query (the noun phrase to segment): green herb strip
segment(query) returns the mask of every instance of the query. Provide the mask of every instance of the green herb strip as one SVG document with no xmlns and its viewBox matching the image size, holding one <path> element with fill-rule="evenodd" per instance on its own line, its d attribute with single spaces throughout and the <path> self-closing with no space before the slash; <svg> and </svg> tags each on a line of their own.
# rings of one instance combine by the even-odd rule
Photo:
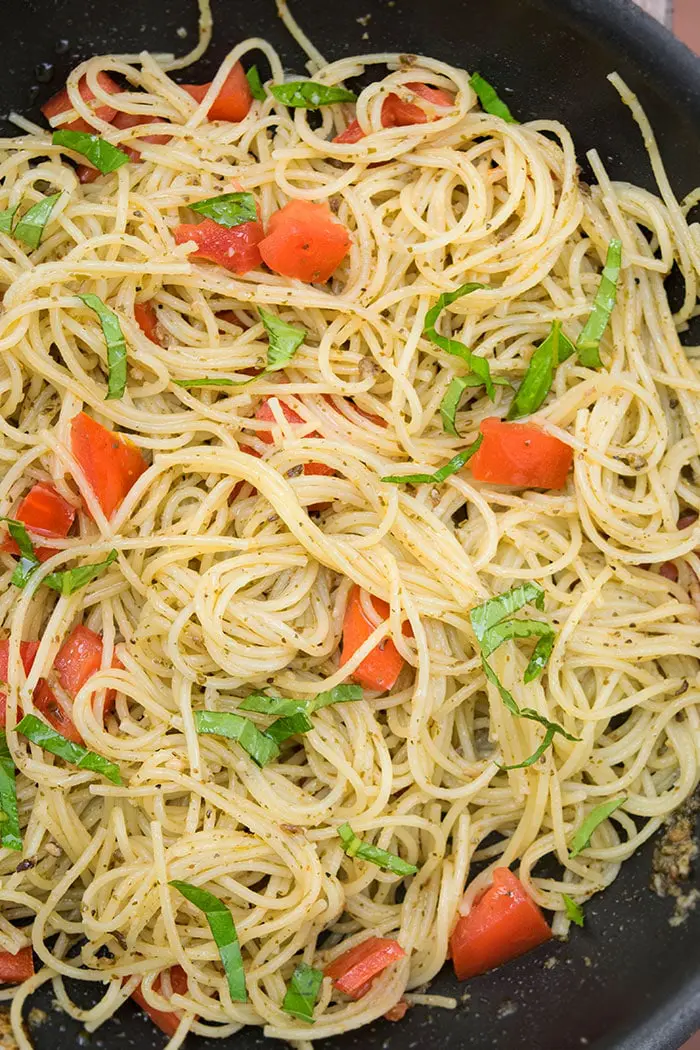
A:
<svg viewBox="0 0 700 1050">
<path fill-rule="evenodd" d="M 223 227 L 232 228 L 245 223 L 257 220 L 257 212 L 255 199 L 252 193 L 246 192 L 233 192 L 206 199 L 188 205 L 192 210 L 212 220 Z"/>
<path fill-rule="evenodd" d="M 301 963 L 295 970 L 287 988 L 282 1005 L 284 1011 L 302 1020 L 313 1023 L 313 1013 L 324 978 L 324 973 L 312 967 L 305 963 Z"/>
<path fill-rule="evenodd" d="M 450 383 L 440 405 L 440 411 L 444 431 L 456 437 L 461 437 L 456 425 L 456 414 L 459 408 L 465 390 L 484 385 L 483 380 L 473 372 L 465 376 L 453 378 Z M 510 381 L 504 376 L 490 377 L 493 385 L 510 386 Z"/>
<path fill-rule="evenodd" d="M 168 884 L 177 890 L 192 904 L 204 913 L 220 956 L 226 974 L 231 1002 L 247 1002 L 247 996 L 242 955 L 234 921 L 230 911 L 216 896 L 201 888 L 179 880 L 172 880 Z"/>
<path fill-rule="evenodd" d="M 115 784 L 122 785 L 122 780 L 118 766 L 105 758 L 89 751 L 84 747 L 68 740 L 36 716 L 29 714 L 24 716 L 17 727 L 17 732 L 22 734 L 28 739 L 45 750 L 80 768 L 101 774 Z"/>
<path fill-rule="evenodd" d="M 237 741 L 259 767 L 263 767 L 278 757 L 280 751 L 278 746 L 272 738 L 261 732 L 251 720 L 233 712 L 216 712 L 200 710 L 194 713 L 195 728 L 198 733 L 216 735 Z"/>
<path fill-rule="evenodd" d="M 513 116 L 507 104 L 503 101 L 490 83 L 478 73 L 474 73 L 468 82 L 476 94 L 484 111 L 492 115 L 498 116 L 508 123 L 515 124 L 519 123 Z"/>
<path fill-rule="evenodd" d="M 5 732 L 0 731 L 0 842 L 4 848 L 21 851 L 23 846 L 18 814 L 14 763 L 7 744 Z"/>
<path fill-rule="evenodd" d="M 570 896 L 564 893 L 562 895 L 565 906 L 566 917 L 578 926 L 583 927 L 585 923 L 584 913 L 580 905 L 575 902 Z"/>
<path fill-rule="evenodd" d="M 466 449 L 457 454 L 446 464 L 431 474 L 417 474 L 385 476 L 379 479 L 384 483 L 401 484 L 407 483 L 414 484 L 441 484 L 450 476 L 459 471 L 478 450 L 483 440 L 483 434 L 480 433 L 474 442 Z"/>
<path fill-rule="evenodd" d="M 506 770 L 532 766 L 550 746 L 555 735 L 559 734 L 572 742 L 579 739 L 566 732 L 563 727 L 530 708 L 521 708 L 512 695 L 503 685 L 488 661 L 488 657 L 502 644 L 510 639 L 530 637 L 538 637 L 538 641 L 526 669 L 524 680 L 528 684 L 542 673 L 550 657 L 556 635 L 551 625 L 541 621 L 512 619 L 513 615 L 530 602 L 541 611 L 544 607 L 544 592 L 535 584 L 529 582 L 518 586 L 470 610 L 470 621 L 480 647 L 483 670 L 487 678 L 497 689 L 507 709 L 515 716 L 538 722 L 545 728 L 545 736 L 536 751 L 522 762 L 500 767 Z"/>
<path fill-rule="evenodd" d="M 580 334 L 576 344 L 580 361 L 585 367 L 598 368 L 602 366 L 599 349 L 601 340 L 607 326 L 616 301 L 618 283 L 622 260 L 622 246 L 620 240 L 612 239 L 608 247 L 605 267 L 602 272 L 599 287 L 594 302 L 593 310 Z"/>
<path fill-rule="evenodd" d="M 118 559 L 118 552 L 113 548 L 104 561 L 57 572 L 47 575 L 42 582 L 47 586 L 57 591 L 64 596 L 68 596 L 85 586 L 100 575 Z"/>
<path fill-rule="evenodd" d="M 8 234 L 12 234 L 12 226 L 15 215 L 18 209 L 19 205 L 15 205 L 14 207 L 4 210 L 0 213 L 0 232 Z"/>
<path fill-rule="evenodd" d="M 506 418 L 512 420 L 532 414 L 539 409 L 550 392 L 556 367 L 575 352 L 575 347 L 561 330 L 561 321 L 554 321 L 550 333 L 534 352 L 528 365 L 527 371 L 512 403 Z"/>
<path fill-rule="evenodd" d="M 108 371 L 108 388 L 105 400 L 120 399 L 125 392 L 127 379 L 127 350 L 124 337 L 118 317 L 98 296 L 91 293 L 78 295 L 85 305 L 95 312 L 99 318 L 107 349 Z"/>
<path fill-rule="evenodd" d="M 580 854 L 589 844 L 592 835 L 598 826 L 603 822 L 626 801 L 626 796 L 599 804 L 593 809 L 584 820 L 572 839 L 569 852 L 569 856 L 573 858 Z"/>
<path fill-rule="evenodd" d="M 274 97 L 283 104 L 293 108 L 316 109 L 326 105 L 343 102 L 356 102 L 356 95 L 347 89 L 337 86 L 330 86 L 311 81 L 291 81 L 280 85 L 273 85 L 270 89 Z"/>
<path fill-rule="evenodd" d="M 16 240 L 20 241 L 32 250 L 37 248 L 41 241 L 45 227 L 56 203 L 61 195 L 61 191 L 51 196 L 45 197 L 33 205 L 19 220 L 15 226 L 13 235 Z"/>
<path fill-rule="evenodd" d="M 9 535 L 16 543 L 20 552 L 20 556 L 11 578 L 11 583 L 21 589 L 25 587 L 40 564 L 35 552 L 33 544 L 25 526 L 22 522 L 7 518 L 0 518 L 0 520 L 7 523 Z"/>
<path fill-rule="evenodd" d="M 452 292 L 442 294 L 438 299 L 436 304 L 426 314 L 424 326 L 424 333 L 434 345 L 446 352 L 465 361 L 473 374 L 477 376 L 485 387 L 489 398 L 494 401 L 495 393 L 488 360 L 475 354 L 461 342 L 441 335 L 436 330 L 436 323 L 442 310 L 464 296 L 485 287 L 482 283 L 467 283 Z"/>
<path fill-rule="evenodd" d="M 264 101 L 266 97 L 266 93 L 261 80 L 259 72 L 255 64 L 247 71 L 246 76 L 253 98 L 259 101 Z"/>
<path fill-rule="evenodd" d="M 66 129 L 54 131 L 52 137 L 52 144 L 65 147 L 83 156 L 96 168 L 102 173 L 107 174 L 118 169 L 129 161 L 129 156 L 125 153 L 97 135 L 84 132 Z"/>
<path fill-rule="evenodd" d="M 364 842 L 354 832 L 349 823 L 344 823 L 337 830 L 347 856 L 362 859 L 374 864 L 383 870 L 387 870 L 402 877 L 417 873 L 418 869 L 415 865 L 410 864 L 388 851 Z"/>
</svg>

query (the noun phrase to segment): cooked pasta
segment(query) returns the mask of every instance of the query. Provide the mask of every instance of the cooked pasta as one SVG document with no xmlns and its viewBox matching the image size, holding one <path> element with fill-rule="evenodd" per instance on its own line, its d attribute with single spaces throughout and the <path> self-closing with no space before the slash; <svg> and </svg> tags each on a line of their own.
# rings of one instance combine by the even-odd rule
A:
<svg viewBox="0 0 700 1050">
<path fill-rule="evenodd" d="M 30 942 L 42 967 L 7 997 L 20 1050 L 32 1046 L 21 1017 L 31 991 L 50 979 L 60 1006 L 94 1032 L 130 997 L 170 1016 L 169 1050 L 192 1033 L 223 1038 L 250 1024 L 300 1047 L 433 997 L 421 994 L 443 965 L 457 917 L 468 915 L 499 869 L 510 867 L 561 937 L 585 901 L 614 881 L 621 865 L 696 788 L 700 755 L 699 348 L 680 342 L 698 308 L 700 237 L 687 215 L 697 196 L 677 202 L 640 105 L 620 80 L 610 77 L 647 142 L 659 193 L 610 179 L 598 153 L 588 155 L 596 184 L 583 183 L 570 132 L 555 120 L 516 123 L 496 111 L 471 74 L 433 58 L 381 53 L 325 62 L 284 10 L 286 22 L 307 50 L 313 83 L 341 89 L 369 71 L 357 101 L 291 108 L 270 89 L 288 82 L 280 55 L 261 37 L 236 43 L 207 89 L 187 91 L 167 73 L 183 64 L 153 55 L 93 57 L 72 71 L 51 123 L 94 138 L 53 143 L 50 130 L 15 115 L 21 134 L 0 140 L 0 463 L 0 512 L 11 525 L 3 550 L 0 620 L 6 663 L 5 831 L 14 764 L 21 842 L 0 852 L 0 949 L 14 955 Z M 319 204 L 342 253 L 328 280 L 301 280 L 260 264 L 237 272 L 203 257 L 204 222 L 228 243 L 259 222 L 262 254 L 290 200 Z M 530 419 L 506 425 L 574 468 L 560 486 L 533 473 L 513 485 L 478 480 L 494 416 L 503 421 L 524 381 L 533 353 L 549 339 L 563 339 Z M 368 986 L 345 993 L 332 964 L 370 936 L 401 946 Z M 474 610 L 522 585 L 527 622 L 487 653 Z M 263 88 L 240 119 L 207 119 L 239 64 L 260 66 Z M 313 993 L 313 1024 L 284 1006 L 299 964 L 323 972 Z M 174 880 L 213 894 L 229 928 L 229 964 L 206 910 L 170 884 Z M 295 701 L 291 734 L 276 743 L 266 706 L 275 697 Z M 252 211 L 244 223 L 213 219 L 211 200 L 224 193 Z M 27 508 L 41 493 L 62 513 L 65 528 L 43 528 Z M 66 976 L 98 985 L 98 1005 L 83 1010 L 68 996 Z M 92 169 L 96 136 L 130 157 L 102 173 Z M 463 449 L 481 442 L 472 463 L 424 482 Z M 675 265 L 685 294 L 674 315 L 663 284 Z M 554 648 L 531 676 L 532 632 Z M 234 998 L 230 961 L 240 951 L 245 993 Z M 30 716 L 53 728 L 53 754 Z M 361 633 L 350 645 L 350 614 Z"/>
</svg>

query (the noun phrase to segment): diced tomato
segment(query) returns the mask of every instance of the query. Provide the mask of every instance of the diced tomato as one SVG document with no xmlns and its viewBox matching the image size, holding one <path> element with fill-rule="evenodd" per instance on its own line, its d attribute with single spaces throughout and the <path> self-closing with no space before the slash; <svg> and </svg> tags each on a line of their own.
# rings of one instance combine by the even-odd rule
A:
<svg viewBox="0 0 700 1050">
<path fill-rule="evenodd" d="M 144 115 L 129 114 L 119 110 L 111 121 L 115 128 L 122 130 L 155 123 L 151 117 Z M 139 136 L 137 141 L 155 144 L 166 144 L 171 141 L 171 136 L 166 134 L 154 134 L 143 136 Z M 128 152 L 132 160 L 138 160 L 141 154 L 136 145 L 125 145 L 120 147 Z"/>
<path fill-rule="evenodd" d="M 389 1021 L 396 1022 L 402 1020 L 409 1008 L 409 1004 L 406 1000 L 402 998 L 384 1014 L 384 1018 Z"/>
<path fill-rule="evenodd" d="M 49 686 L 45 679 L 40 679 L 33 694 L 33 703 L 36 708 L 56 731 L 73 743 L 84 744 L 83 739 L 73 722 Z"/>
<path fill-rule="evenodd" d="M 50 99 L 41 107 L 41 111 L 48 120 L 64 112 L 69 111 L 72 107 L 67 89 L 63 88 Z M 97 74 L 97 82 L 104 91 L 110 94 L 121 93 L 122 89 L 105 71 Z M 94 127 L 82 118 L 78 118 L 73 121 L 57 125 L 63 129 L 90 132 L 95 131 Z M 101 105 L 95 109 L 95 116 L 106 122 L 111 122 L 117 111 L 108 105 Z M 96 97 L 88 85 L 86 75 L 79 80 L 79 91 L 83 100 L 88 103 Z"/>
<path fill-rule="evenodd" d="M 343 132 L 333 138 L 332 142 L 344 144 L 352 144 L 356 143 L 365 137 L 364 133 L 357 119 L 353 119 Z"/>
<path fill-rule="evenodd" d="M 29 674 L 39 647 L 39 641 L 20 642 L 20 656 L 25 675 Z M 0 644 L 0 682 L 8 683 L 9 665 L 9 640 L 2 640 Z M 7 697 L 5 693 L 0 693 L 0 728 L 6 728 L 6 709 Z"/>
<path fill-rule="evenodd" d="M 54 538 L 63 538 L 67 536 L 75 518 L 76 512 L 75 508 L 61 496 L 52 484 L 44 482 L 37 482 L 21 502 L 15 514 L 15 519 L 24 523 L 32 533 Z M 16 542 L 8 535 L 0 545 L 0 550 L 18 556 L 20 552 Z M 42 562 L 55 553 L 55 548 L 36 546 L 34 551 Z"/>
<path fill-rule="evenodd" d="M 157 1010 L 146 1001 L 139 985 L 130 995 L 160 1030 L 170 1037 L 174 1035 L 180 1022 L 180 1015 L 175 1012 L 168 1012 Z M 170 981 L 173 992 L 177 994 L 185 994 L 188 989 L 188 982 L 186 972 L 177 964 L 170 971 Z M 161 982 L 160 977 L 154 984 L 155 990 L 160 994 Z"/>
<path fill-rule="evenodd" d="M 287 277 L 309 282 L 323 283 L 329 279 L 349 252 L 351 242 L 347 229 L 333 217 L 328 205 L 298 200 L 292 200 L 271 216 L 265 238 L 260 242 L 259 249 L 263 260 L 272 271 Z"/>
<path fill-rule="evenodd" d="M 304 465 L 304 474 L 308 476 L 330 476 L 335 473 L 334 469 L 325 464 L 312 462 Z M 269 403 L 269 398 L 266 398 L 257 409 L 255 418 L 267 422 L 275 423 L 275 417 Z M 294 424 L 301 424 L 305 421 L 285 402 L 279 401 L 286 422 Z M 271 431 L 258 431 L 257 435 L 264 443 L 271 444 L 275 441 Z M 307 436 L 314 438 L 321 436 L 315 431 Z"/>
<path fill-rule="evenodd" d="M 385 638 L 361 662 L 353 673 L 351 677 L 365 688 L 380 691 L 387 691 L 393 687 L 404 665 L 404 660 L 391 639 Z M 362 607 L 361 589 L 356 585 L 351 588 L 343 624 L 340 666 L 344 666 L 376 628 L 367 618 Z M 380 618 L 387 619 L 390 612 L 388 604 L 379 598 L 372 596 L 372 605 Z M 404 625 L 403 634 L 410 634 L 410 625 Z"/>
<path fill-rule="evenodd" d="M 103 645 L 102 638 L 95 632 L 81 624 L 76 626 L 59 650 L 54 663 L 60 685 L 73 699 L 93 674 L 100 670 L 102 662 Z M 105 715 L 114 709 L 116 691 L 112 689 L 106 691 L 104 709 Z"/>
<path fill-rule="evenodd" d="M 151 341 L 160 346 L 163 345 L 158 335 L 158 321 L 156 312 L 150 301 L 134 304 L 134 316 L 137 323 L 146 337 Z"/>
<path fill-rule="evenodd" d="M 7 984 L 19 984 L 35 974 L 32 947 L 28 946 L 21 949 L 15 954 L 5 951 L 0 952 L 0 982 Z"/>
<path fill-rule="evenodd" d="M 426 123 L 428 119 L 424 110 L 419 106 L 413 103 L 404 101 L 400 96 L 394 93 L 390 93 L 383 102 L 381 113 L 382 127 L 387 128 L 393 128 Z"/>
<path fill-rule="evenodd" d="M 240 62 L 237 62 L 229 73 L 208 112 L 209 119 L 233 122 L 242 121 L 248 113 L 253 100 L 246 74 Z M 199 104 L 203 100 L 212 82 L 210 82 L 202 85 L 181 85 Z"/>
<path fill-rule="evenodd" d="M 91 166 L 88 165 L 78 164 L 76 171 L 80 184 L 88 184 L 94 182 L 99 176 L 101 174 L 99 170 Z"/>
<path fill-rule="evenodd" d="M 398 942 L 392 939 L 371 936 L 335 959 L 325 970 L 325 974 L 333 979 L 333 983 L 338 990 L 353 998 L 359 998 L 368 991 L 370 981 L 389 965 L 405 957 L 405 952 Z"/>
<path fill-rule="evenodd" d="M 460 918 L 450 938 L 451 955 L 458 979 L 464 980 L 485 972 L 521 955 L 552 938 L 552 932 L 539 908 L 526 892 L 518 878 L 506 867 L 494 869 L 492 886 L 481 896 L 468 915 Z"/>
<path fill-rule="evenodd" d="M 198 246 L 197 250 L 191 253 L 190 258 L 202 258 L 216 263 L 237 274 L 241 275 L 258 266 L 262 260 L 259 246 L 265 236 L 262 224 L 259 220 L 247 222 L 230 228 L 221 225 L 206 217 L 202 222 L 195 224 L 181 224 L 173 230 L 176 243 L 182 244 L 193 240 Z"/>
<path fill-rule="evenodd" d="M 420 97 L 436 106 L 445 107 L 453 107 L 455 100 L 454 95 L 442 89 L 419 82 L 406 83 L 407 88 Z"/>
<path fill-rule="evenodd" d="M 556 438 L 545 433 L 534 424 L 505 422 L 490 416 L 481 422 L 482 444 L 468 464 L 475 480 L 502 485 L 511 485 L 526 488 L 558 489 L 563 487 L 573 460 L 573 452 L 570 446 Z"/>
<path fill-rule="evenodd" d="M 71 448 L 99 502 L 105 515 L 108 519 L 121 503 L 133 485 L 148 466 L 138 449 L 119 435 L 106 429 L 82 411 L 71 421 Z"/>
</svg>

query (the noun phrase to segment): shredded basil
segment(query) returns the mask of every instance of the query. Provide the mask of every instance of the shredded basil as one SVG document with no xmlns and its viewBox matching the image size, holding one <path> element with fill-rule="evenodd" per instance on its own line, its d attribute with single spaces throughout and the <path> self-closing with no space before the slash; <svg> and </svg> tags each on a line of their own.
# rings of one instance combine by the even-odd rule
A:
<svg viewBox="0 0 700 1050">
<path fill-rule="evenodd" d="M 17 732 L 22 734 L 29 740 L 51 753 L 80 768 L 101 774 L 115 784 L 122 785 L 122 780 L 118 766 L 105 758 L 90 751 L 81 745 L 71 742 L 36 716 L 29 714 L 24 716 L 17 727 Z"/>
<path fill-rule="evenodd" d="M 459 471 L 476 452 L 479 448 L 483 440 L 483 435 L 479 434 L 475 441 L 466 449 L 457 454 L 446 464 L 431 474 L 420 474 L 396 475 L 381 477 L 381 481 L 386 483 L 401 484 L 405 483 L 418 484 L 428 483 L 433 484 L 441 484 L 450 476 Z"/>
<path fill-rule="evenodd" d="M 532 414 L 543 404 L 551 388 L 556 367 L 575 352 L 575 347 L 561 330 L 561 322 L 557 320 L 552 323 L 551 331 L 544 341 L 536 348 L 529 362 L 527 370 L 506 417 L 511 420 Z"/>
<path fill-rule="evenodd" d="M 569 854 L 572 859 L 583 851 L 589 844 L 592 835 L 596 828 L 626 801 L 626 796 L 599 804 L 593 809 L 584 820 L 572 839 Z"/>
<path fill-rule="evenodd" d="M 503 101 L 490 83 L 478 73 L 474 73 L 470 79 L 469 83 L 479 99 L 483 110 L 488 113 L 499 117 L 508 123 L 519 123 L 513 116 L 507 104 Z"/>
<path fill-rule="evenodd" d="M 179 880 L 170 880 L 169 885 L 176 889 L 192 904 L 205 914 L 226 974 L 231 1002 L 247 1002 L 247 996 L 242 955 L 233 917 L 227 906 L 214 895 L 204 889 Z"/>
<path fill-rule="evenodd" d="M 129 156 L 124 152 L 97 135 L 80 131 L 66 129 L 53 131 L 52 144 L 63 146 L 83 156 L 96 168 L 103 174 L 114 171 L 129 162 Z"/>
<path fill-rule="evenodd" d="M 584 913 L 580 905 L 575 902 L 569 895 L 563 893 L 562 896 L 565 906 L 566 917 L 572 922 L 582 928 L 585 923 Z"/>
<path fill-rule="evenodd" d="M 241 710 L 252 711 L 258 713 L 287 717 L 301 713 L 310 715 L 320 708 L 338 703 L 361 700 L 363 696 L 362 687 L 355 685 L 341 684 L 328 691 L 322 692 L 312 699 L 305 700 L 287 699 L 259 693 L 250 694 L 240 706 Z"/>
<path fill-rule="evenodd" d="M 249 381 L 240 382 L 228 378 L 204 377 L 206 378 L 187 380 L 172 380 L 173 384 L 185 388 L 235 386 L 244 385 Z"/>
<path fill-rule="evenodd" d="M 40 562 L 35 552 L 33 544 L 24 523 L 8 518 L 2 518 L 7 524 L 10 537 L 14 540 L 20 550 L 20 556 L 11 578 L 11 583 L 20 588 L 24 588 L 35 571 L 39 567 Z"/>
<path fill-rule="evenodd" d="M 505 770 L 528 767 L 534 764 L 552 743 L 555 735 L 559 734 L 572 741 L 578 740 L 557 723 L 551 721 L 534 709 L 520 707 L 512 695 L 503 685 L 488 661 L 488 657 L 503 643 L 511 639 L 529 637 L 538 637 L 538 641 L 525 671 L 524 680 L 528 684 L 542 673 L 551 654 L 556 634 L 550 624 L 542 621 L 512 619 L 513 615 L 527 604 L 532 603 L 541 611 L 544 607 L 544 591 L 535 584 L 529 582 L 518 586 L 470 610 L 470 621 L 480 647 L 482 666 L 487 679 L 496 687 L 507 709 L 515 716 L 538 722 L 545 728 L 545 736 L 536 751 L 521 763 L 499 767 Z"/>
<path fill-rule="evenodd" d="M 467 375 L 459 377 L 454 377 L 451 381 L 440 405 L 440 411 L 444 431 L 456 437 L 461 437 L 456 426 L 456 415 L 463 395 L 466 389 L 484 386 L 483 380 L 473 372 Z M 510 386 L 510 381 L 504 376 L 490 377 L 493 385 Z"/>
<path fill-rule="evenodd" d="M 324 973 L 312 967 L 305 963 L 301 963 L 295 970 L 287 988 L 282 1005 L 284 1011 L 302 1020 L 313 1023 L 313 1013 L 324 978 Z"/>
<path fill-rule="evenodd" d="M 41 241 L 44 230 L 55 204 L 61 196 L 61 191 L 35 203 L 19 220 L 15 226 L 13 234 L 14 238 L 20 241 L 32 250 L 37 248 Z"/>
<path fill-rule="evenodd" d="M 293 735 L 306 733 L 313 729 L 313 724 L 307 714 L 303 712 L 298 712 L 291 715 L 279 718 L 275 721 L 265 730 L 264 735 L 273 740 L 278 747 L 285 741 Z"/>
<path fill-rule="evenodd" d="M 342 87 L 326 85 L 312 81 L 301 81 L 292 81 L 270 87 L 270 91 L 277 100 L 290 107 L 297 108 L 315 109 L 326 105 L 343 102 L 356 102 L 356 94 Z"/>
<path fill-rule="evenodd" d="M 248 222 L 257 220 L 257 212 L 255 199 L 252 193 L 246 192 L 232 192 L 205 199 L 189 205 L 192 210 L 211 219 L 219 225 L 229 229 Z"/>
<path fill-rule="evenodd" d="M 617 296 L 617 289 L 622 259 L 622 246 L 620 240 L 612 238 L 608 247 L 605 266 L 602 272 L 599 287 L 594 302 L 594 307 L 576 343 L 580 362 L 586 367 L 600 368 L 602 364 L 599 349 L 601 340 L 609 321 Z"/>
<path fill-rule="evenodd" d="M 488 360 L 475 354 L 461 342 L 443 336 L 437 332 L 435 325 L 442 310 L 463 296 L 485 287 L 482 283 L 465 283 L 454 291 L 440 295 L 436 303 L 426 314 L 424 325 L 424 333 L 434 345 L 446 352 L 463 360 L 467 363 L 472 372 L 486 388 L 488 397 L 493 401 L 495 396 L 494 385 Z"/>
<path fill-rule="evenodd" d="M 232 712 L 216 712 L 201 710 L 194 713 L 195 728 L 198 733 L 216 735 L 237 741 L 255 762 L 261 768 L 279 756 L 279 747 L 272 738 L 261 732 L 251 720 Z"/>
<path fill-rule="evenodd" d="M 7 744 L 5 732 L 0 731 L 0 842 L 4 848 L 21 851 L 23 847 L 19 820 L 16 794 L 15 771 L 14 763 Z"/>
<path fill-rule="evenodd" d="M 105 400 L 121 398 L 125 392 L 127 379 L 127 350 L 124 337 L 118 317 L 98 296 L 90 293 L 77 295 L 88 307 L 96 313 L 100 321 L 107 349 L 108 369 L 108 388 Z"/>
<path fill-rule="evenodd" d="M 4 210 L 0 213 L 0 232 L 8 234 L 11 234 L 14 217 L 18 209 L 19 205 L 15 205 L 14 207 Z"/>
<path fill-rule="evenodd" d="M 118 557 L 118 550 L 112 549 L 104 561 L 52 573 L 45 577 L 42 582 L 47 586 L 57 591 L 64 596 L 68 596 L 85 586 L 104 572 Z"/>
<path fill-rule="evenodd" d="M 264 101 L 266 97 L 266 93 L 261 80 L 259 72 L 255 64 L 246 72 L 246 77 L 253 98 L 259 101 Z"/>
<path fill-rule="evenodd" d="M 400 876 L 406 876 L 417 873 L 418 869 L 415 865 L 410 864 L 388 851 L 364 842 L 360 837 L 355 834 L 349 823 L 344 823 L 337 830 L 343 844 L 344 851 L 348 857 L 356 857 L 374 864 L 383 870 L 388 870 Z"/>
</svg>

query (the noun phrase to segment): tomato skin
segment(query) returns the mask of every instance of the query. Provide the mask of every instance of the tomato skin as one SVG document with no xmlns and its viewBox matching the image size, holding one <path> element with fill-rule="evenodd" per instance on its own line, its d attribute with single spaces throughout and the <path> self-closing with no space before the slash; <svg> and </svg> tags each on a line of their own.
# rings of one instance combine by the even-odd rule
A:
<svg viewBox="0 0 700 1050">
<path fill-rule="evenodd" d="M 44 678 L 38 680 L 33 696 L 33 703 L 37 710 L 55 730 L 71 742 L 82 745 L 84 744 L 83 738 Z"/>
<path fill-rule="evenodd" d="M 364 688 L 383 692 L 390 690 L 395 684 L 404 665 L 403 658 L 390 638 L 386 638 L 361 661 L 350 677 Z M 343 624 L 340 666 L 344 666 L 375 629 L 366 616 L 362 608 L 361 589 L 355 584 L 350 591 Z M 386 602 L 373 596 L 372 604 L 378 615 L 384 619 L 388 619 L 390 608 Z"/>
<path fill-rule="evenodd" d="M 190 258 L 202 258 L 216 263 L 237 274 L 241 275 L 260 265 L 261 255 L 259 244 L 263 241 L 264 233 L 262 224 L 259 220 L 244 223 L 231 228 L 225 227 L 206 217 L 202 222 L 195 224 L 181 224 L 173 230 L 176 243 L 181 244 L 194 240 L 198 246 L 197 250 L 190 254 Z"/>
<path fill-rule="evenodd" d="M 450 938 L 451 953 L 456 975 L 460 981 L 481 974 L 525 953 L 550 939 L 552 932 L 540 909 L 526 892 L 520 881 L 509 869 L 502 867 L 494 869 L 492 885 L 475 904 L 469 914 L 460 918 Z"/>
<path fill-rule="evenodd" d="M 71 422 L 71 446 L 73 454 L 80 465 L 106 517 L 111 517 L 138 478 L 148 467 L 139 450 L 119 435 L 106 429 L 82 411 Z"/>
<path fill-rule="evenodd" d="M 396 1022 L 403 1019 L 409 1008 L 409 1004 L 403 997 L 383 1015 L 385 1020 Z"/>
<path fill-rule="evenodd" d="M 426 123 L 428 119 L 426 113 L 416 104 L 402 100 L 396 93 L 390 93 L 383 102 L 381 112 L 382 126 L 386 128 L 393 128 Z"/>
<path fill-rule="evenodd" d="M 45 103 L 41 107 L 42 114 L 49 120 L 55 116 L 72 108 L 67 89 L 63 88 Z M 97 76 L 97 80 L 101 88 L 109 94 L 121 93 L 122 89 L 106 72 L 100 72 Z M 89 132 L 94 132 L 95 128 L 81 117 L 76 120 L 58 125 L 61 129 Z M 100 105 L 95 111 L 95 116 L 106 122 L 111 122 L 117 110 L 107 105 Z M 79 80 L 79 89 L 81 96 L 86 103 L 92 101 L 95 97 L 88 85 L 86 75 Z"/>
<path fill-rule="evenodd" d="M 406 83 L 407 88 L 420 97 L 436 106 L 445 107 L 452 107 L 455 103 L 454 95 L 440 88 L 418 82 Z"/>
<path fill-rule="evenodd" d="M 59 650 L 54 663 L 60 685 L 73 699 L 93 674 L 100 670 L 102 663 L 103 644 L 101 636 L 81 624 L 76 626 Z M 105 715 L 113 709 L 116 695 L 115 690 L 111 689 L 106 691 L 104 710 Z"/>
<path fill-rule="evenodd" d="M 134 318 L 144 334 L 148 339 L 159 346 L 163 345 L 158 335 L 158 321 L 156 312 L 150 301 L 134 304 Z"/>
<path fill-rule="evenodd" d="M 573 461 L 573 449 L 557 438 L 549 435 L 533 424 L 505 422 L 490 416 L 481 422 L 482 444 L 468 464 L 475 480 L 501 485 L 510 485 L 526 488 L 558 489 L 564 487 Z"/>
<path fill-rule="evenodd" d="M 333 143 L 348 144 L 352 144 L 356 143 L 365 137 L 364 133 L 357 119 L 353 119 L 343 132 L 333 138 Z"/>
<path fill-rule="evenodd" d="M 325 974 L 333 979 L 333 983 L 338 990 L 351 997 L 357 999 L 368 991 L 372 979 L 389 965 L 405 957 L 405 952 L 396 940 L 371 936 L 335 959 L 325 970 Z"/>
<path fill-rule="evenodd" d="M 131 993 L 131 996 L 160 1030 L 170 1037 L 174 1035 L 180 1022 L 180 1017 L 177 1013 L 157 1010 L 145 1001 L 140 985 Z M 188 989 L 188 982 L 186 973 L 178 964 L 170 969 L 170 979 L 173 992 L 177 994 L 185 994 Z M 160 992 L 161 983 L 160 978 L 153 984 L 156 991 Z"/>
<path fill-rule="evenodd" d="M 15 954 L 5 951 L 0 952 L 0 982 L 7 984 L 19 984 L 35 974 L 32 947 L 27 945 Z"/>
<path fill-rule="evenodd" d="M 245 72 L 240 62 L 237 62 L 230 71 L 217 96 L 207 112 L 209 120 L 236 122 L 243 120 L 249 111 L 253 100 Z M 210 86 L 211 82 L 199 85 L 180 85 L 198 104 L 203 100 Z"/>
<path fill-rule="evenodd" d="M 293 200 L 272 215 L 268 224 L 267 234 L 259 246 L 262 259 L 273 272 L 309 283 L 323 283 L 329 279 L 349 252 L 351 242 L 347 229 L 334 218 L 327 204 Z"/>
<path fill-rule="evenodd" d="M 76 516 L 76 509 L 60 495 L 51 483 L 39 482 L 34 485 L 20 503 L 15 515 L 15 519 L 25 524 L 32 533 L 53 538 L 66 538 Z M 15 541 L 8 535 L 0 545 L 0 551 L 18 555 L 20 551 Z M 40 561 L 44 561 L 56 552 L 55 548 L 37 546 L 34 550 Z"/>
<path fill-rule="evenodd" d="M 308 476 L 331 476 L 335 474 L 335 469 L 324 464 L 311 462 L 304 465 L 304 474 Z M 275 417 L 268 403 L 270 398 L 266 398 L 257 409 L 255 418 L 266 422 L 275 423 Z M 279 403 L 286 421 L 293 424 L 301 424 L 305 421 L 287 404 L 280 399 Z M 275 441 L 271 431 L 258 431 L 257 436 L 267 444 L 271 444 Z M 320 434 L 313 432 L 308 437 L 319 438 Z"/>
</svg>

